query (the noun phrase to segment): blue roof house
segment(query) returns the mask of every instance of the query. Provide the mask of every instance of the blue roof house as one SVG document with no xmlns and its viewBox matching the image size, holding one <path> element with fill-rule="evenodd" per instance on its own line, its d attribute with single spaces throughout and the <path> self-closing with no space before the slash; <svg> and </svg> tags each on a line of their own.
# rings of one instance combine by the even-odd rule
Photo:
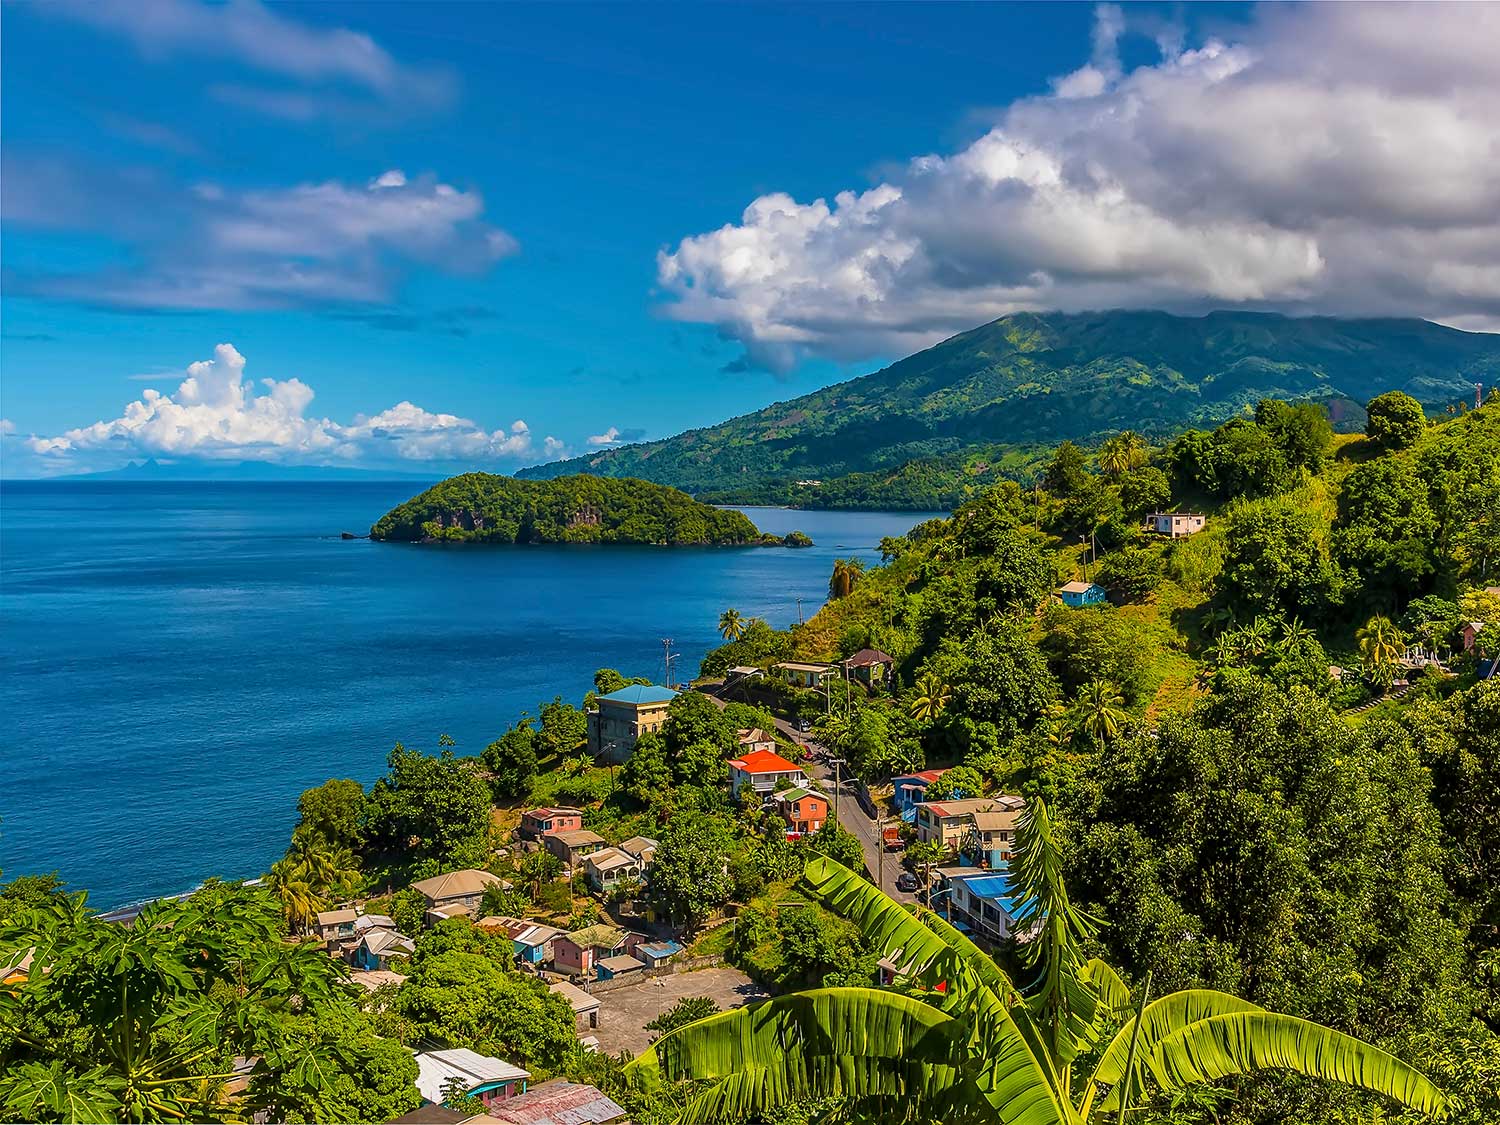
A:
<svg viewBox="0 0 1500 1125">
<path fill-rule="evenodd" d="M 1003 871 L 959 875 L 950 879 L 947 904 L 951 923 L 993 941 L 1003 941 L 1012 936 L 1025 937 L 1015 932 L 1016 919 L 1024 904 L 1012 887 L 1007 872 Z"/>
<path fill-rule="evenodd" d="M 1056 593 L 1066 605 L 1076 608 L 1103 603 L 1106 599 L 1107 591 L 1097 584 L 1077 581 L 1070 581 L 1059 588 Z"/>
<path fill-rule="evenodd" d="M 596 698 L 594 707 L 587 712 L 588 749 L 593 756 L 617 763 L 626 760 L 642 734 L 660 730 L 666 721 L 669 705 L 678 693 L 670 688 L 638 684 L 629 686 Z"/>
</svg>

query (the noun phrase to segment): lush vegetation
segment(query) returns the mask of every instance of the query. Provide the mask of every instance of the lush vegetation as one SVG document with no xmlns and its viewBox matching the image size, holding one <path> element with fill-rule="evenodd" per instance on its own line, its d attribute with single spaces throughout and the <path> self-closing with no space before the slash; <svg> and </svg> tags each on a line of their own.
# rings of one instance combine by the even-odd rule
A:
<svg viewBox="0 0 1500 1125">
<path fill-rule="evenodd" d="M 382 516 L 371 529 L 372 538 L 380 540 L 537 544 L 560 543 L 615 543 L 661 545 L 737 545 L 781 541 L 762 536 L 744 514 L 703 504 L 675 489 L 642 481 L 579 476 L 548 482 L 526 481 L 483 473 L 468 473 L 443 481 Z"/>
<path fill-rule="evenodd" d="M 1094 438 L 1131 428 L 1160 439 L 1187 425 L 1212 424 L 1240 413 L 1264 398 L 1324 401 L 1341 424 L 1359 426 L 1365 401 L 1394 387 L 1431 406 L 1471 397 L 1473 382 L 1493 385 L 1500 370 L 1500 345 L 1492 335 L 1466 333 L 1417 320 L 1343 320 L 1222 312 L 1194 318 L 1155 312 L 1113 311 L 1096 314 L 1015 314 L 954 337 L 884 369 L 711 427 L 524 470 L 523 477 L 553 478 L 581 472 L 654 480 L 696 493 L 712 492 L 769 503 L 820 503 L 815 495 L 847 493 L 846 504 L 867 496 L 884 504 L 908 495 L 914 508 L 930 507 L 934 498 L 955 497 L 951 484 L 977 462 L 1026 458 L 1026 446 Z M 821 479 L 822 487 L 798 487 L 796 483 Z M 853 472 L 875 475 L 839 481 Z"/>
<path fill-rule="evenodd" d="M 703 675 L 790 659 L 829 661 L 874 646 L 894 659 L 890 678 L 807 691 L 765 676 L 738 680 L 727 701 L 685 691 L 617 768 L 585 752 L 590 699 L 644 679 L 602 668 L 577 704 L 557 695 L 502 728 L 486 747 L 394 748 L 374 786 L 336 779 L 303 793 L 289 847 L 260 887 L 210 886 L 184 902 L 155 904 L 130 928 L 103 922 L 47 878 L 0 885 L 0 971 L 32 954 L 28 973 L 0 987 L 0 1120 L 385 1120 L 414 1105 L 409 1042 L 468 1047 L 604 1087 L 646 1125 L 673 1119 L 806 1123 L 901 1120 L 1260 1125 L 1290 1121 L 1407 1125 L 1442 1109 L 1458 1125 L 1491 1125 L 1500 1110 L 1500 675 L 1486 679 L 1500 612 L 1500 404 L 1429 423 L 1413 396 L 1371 401 L 1364 435 L 1337 434 L 1320 407 L 1266 400 L 1226 422 L 1154 445 L 1141 432 L 1117 432 L 1092 452 L 1065 441 L 1045 458 L 1033 488 L 1004 481 L 882 545 L 882 566 L 837 560 L 822 611 L 787 631 L 724 607 Z M 880 799 L 893 773 L 936 766 L 929 796 L 1024 795 L 1029 803 L 1011 872 L 1020 890 L 1016 933 L 987 956 L 937 918 L 900 909 L 859 877 L 861 841 L 837 823 L 792 840 L 775 811 L 727 791 L 739 728 L 775 730 L 777 717 L 800 717 Z M 779 995 L 763 1007 L 716 1013 L 701 997 L 660 1014 L 654 1047 L 633 1064 L 580 1051 L 567 1005 L 513 965 L 510 942 L 456 918 L 428 928 L 413 880 L 468 866 L 499 875 L 480 908 L 566 927 L 652 916 L 676 926 L 695 954 L 719 954 Z M 513 846 L 522 808 L 570 804 L 611 844 L 642 834 L 660 841 L 648 879 L 598 900 L 549 853 Z M 417 939 L 400 983 L 363 996 L 306 933 L 320 910 L 356 899 Z M 1174 542 L 1142 530 L 1149 511 L 1205 511 L 1206 529 Z M 1104 584 L 1109 602 L 1072 610 L 1052 595 L 1075 576 Z M 910 843 L 904 861 L 925 877 L 945 858 L 939 845 Z M 880 959 L 906 967 L 893 986 L 871 988 Z M 1464 649 L 1467 622 L 1484 622 L 1475 652 Z"/>
<path fill-rule="evenodd" d="M 1019 989 L 1004 970 L 952 927 L 919 907 L 913 916 L 848 870 L 824 858 L 810 864 L 802 881 L 808 895 L 852 924 L 873 948 L 906 964 L 903 988 L 878 990 L 859 984 L 831 984 L 700 1020 L 669 1033 L 624 1069 L 629 1081 L 650 1092 L 666 1082 L 699 1084 L 678 1120 L 708 1123 L 765 1115 L 800 1098 L 836 1097 L 855 1120 L 1007 1121 L 1023 1125 L 1080 1125 L 1096 1113 L 1125 1119 L 1192 1087 L 1273 1068 L 1358 1086 L 1427 1114 L 1442 1112 L 1446 1098 L 1423 1074 L 1373 1045 L 1296 1017 L 1272 1012 L 1232 994 L 1208 989 L 1153 992 L 1151 975 L 1133 992 L 1110 966 L 1084 952 L 1096 923 L 1069 901 L 1045 804 L 1036 800 L 1021 822 L 1015 878 L 1025 903 L 1018 923 L 1032 936 L 1018 957 L 1030 985 Z"/>
</svg>

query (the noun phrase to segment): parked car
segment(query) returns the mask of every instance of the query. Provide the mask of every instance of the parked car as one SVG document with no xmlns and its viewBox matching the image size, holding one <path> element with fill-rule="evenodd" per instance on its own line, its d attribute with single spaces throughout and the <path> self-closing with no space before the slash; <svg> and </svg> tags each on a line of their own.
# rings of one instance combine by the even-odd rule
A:
<svg viewBox="0 0 1500 1125">
<path fill-rule="evenodd" d="M 899 891 L 910 893 L 916 891 L 920 885 L 920 881 L 916 875 L 910 872 L 904 872 L 897 878 L 896 886 Z"/>
<path fill-rule="evenodd" d="M 804 734 L 808 733 L 812 730 L 812 725 L 810 721 L 806 719 L 799 719 L 796 724 L 797 731 Z"/>
</svg>

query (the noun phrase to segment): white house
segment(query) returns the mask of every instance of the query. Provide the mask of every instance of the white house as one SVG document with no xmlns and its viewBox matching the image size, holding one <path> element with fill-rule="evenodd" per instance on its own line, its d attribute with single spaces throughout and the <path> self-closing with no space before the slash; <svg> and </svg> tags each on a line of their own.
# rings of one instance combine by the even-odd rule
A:
<svg viewBox="0 0 1500 1125">
<path fill-rule="evenodd" d="M 1198 513 L 1153 513 L 1147 517 L 1148 524 L 1156 533 L 1174 538 L 1185 537 L 1203 529 L 1206 521 L 1205 515 Z"/>
</svg>

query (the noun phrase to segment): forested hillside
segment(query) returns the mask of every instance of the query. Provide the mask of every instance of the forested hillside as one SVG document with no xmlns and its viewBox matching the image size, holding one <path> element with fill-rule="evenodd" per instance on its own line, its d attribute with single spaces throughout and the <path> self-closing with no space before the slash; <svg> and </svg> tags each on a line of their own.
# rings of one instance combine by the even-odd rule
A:
<svg viewBox="0 0 1500 1125">
<path fill-rule="evenodd" d="M 693 492 L 752 489 L 769 480 L 784 491 L 797 482 L 893 469 L 910 461 L 987 449 L 1084 440 L 1128 429 L 1159 439 L 1189 425 L 1212 424 L 1236 415 L 1264 398 L 1322 401 L 1339 424 L 1361 425 L 1360 404 L 1387 390 L 1401 390 L 1434 407 L 1472 397 L 1474 382 L 1492 385 L 1500 375 L 1500 336 L 1467 333 L 1418 320 L 1347 320 L 1223 312 L 1188 318 L 1158 312 L 1112 311 L 1097 314 L 1015 314 L 966 332 L 881 370 L 711 427 L 521 471 L 523 478 L 550 478 L 582 472 L 659 481 Z"/>
<path fill-rule="evenodd" d="M 759 532 L 743 514 L 699 503 L 676 489 L 636 480 L 613 480 L 583 475 L 550 482 L 532 482 L 482 473 L 470 473 L 445 480 L 382 516 L 371 529 L 371 538 L 383 540 L 507 543 L 514 544 L 569 543 L 623 543 L 672 545 L 745 544 L 762 541 Z"/>
</svg>

